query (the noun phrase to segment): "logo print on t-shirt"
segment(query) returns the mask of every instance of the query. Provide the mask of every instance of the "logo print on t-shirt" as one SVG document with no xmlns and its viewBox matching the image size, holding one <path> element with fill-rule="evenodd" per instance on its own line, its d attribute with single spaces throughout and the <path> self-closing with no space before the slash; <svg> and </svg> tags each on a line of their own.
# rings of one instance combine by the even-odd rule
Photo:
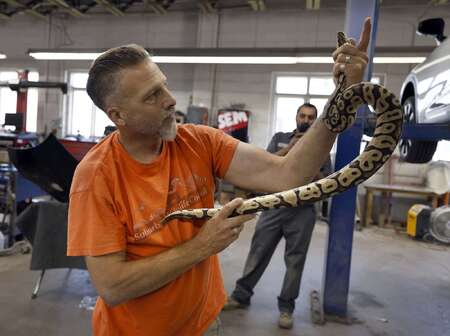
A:
<svg viewBox="0 0 450 336">
<path fill-rule="evenodd" d="M 207 181 L 206 177 L 200 176 L 196 174 L 193 174 L 187 178 L 183 179 L 179 177 L 174 177 L 170 179 L 166 209 L 153 209 L 150 215 L 134 224 L 134 237 L 136 241 L 144 239 L 151 235 L 153 233 L 163 228 L 160 222 L 166 214 L 174 211 L 196 207 L 195 204 L 205 198 L 209 193 Z M 143 203 L 140 203 L 139 210 L 143 211 L 147 209 Z"/>
</svg>

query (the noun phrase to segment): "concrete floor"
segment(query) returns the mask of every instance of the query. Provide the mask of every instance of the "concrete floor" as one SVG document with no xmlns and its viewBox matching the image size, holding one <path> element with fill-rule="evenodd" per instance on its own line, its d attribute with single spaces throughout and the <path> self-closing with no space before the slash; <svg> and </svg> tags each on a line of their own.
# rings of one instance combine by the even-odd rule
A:
<svg viewBox="0 0 450 336">
<path fill-rule="evenodd" d="M 416 335 L 441 336 L 450 335 L 450 248 L 413 241 L 406 237 L 391 230 L 371 229 L 355 233 L 349 303 L 350 310 L 362 323 L 349 326 L 329 322 L 323 326 L 313 325 L 310 320 L 309 303 L 309 292 L 314 289 L 320 290 L 324 260 L 324 249 L 327 229 L 325 224 L 319 223 L 316 227 L 305 269 L 300 297 L 297 301 L 294 327 L 291 331 L 280 330 L 276 324 L 278 315 L 276 299 L 279 292 L 284 272 L 283 254 L 284 244 L 280 244 L 265 274 L 256 288 L 250 309 L 221 313 L 225 336 L 238 335 L 255 336 L 298 335 L 369 335 L 373 336 L 392 335 Z M 30 296 L 39 272 L 28 271 L 30 255 L 18 255 L 0 258 L 0 336 L 14 336 L 90 335 L 90 322 L 91 312 L 78 308 L 82 296 L 96 294 L 85 271 L 51 270 L 47 272 L 38 298 L 31 301 Z M 226 288 L 231 291 L 237 277 L 241 274 L 255 222 L 248 224 L 237 242 L 222 253 L 221 257 Z"/>
</svg>

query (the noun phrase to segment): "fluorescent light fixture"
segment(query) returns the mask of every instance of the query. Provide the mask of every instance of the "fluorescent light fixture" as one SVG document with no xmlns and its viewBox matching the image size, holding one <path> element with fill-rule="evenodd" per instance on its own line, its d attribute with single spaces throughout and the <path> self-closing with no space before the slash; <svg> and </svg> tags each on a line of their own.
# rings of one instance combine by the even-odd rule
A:
<svg viewBox="0 0 450 336">
<path fill-rule="evenodd" d="M 403 56 L 399 57 L 374 57 L 374 58 L 373 62 L 379 64 L 404 64 L 421 63 L 427 58 L 425 57 L 416 57 Z"/>
<path fill-rule="evenodd" d="M 1 54 L 0 52 L 0 59 L 5 59 L 8 57 L 4 54 Z"/>
<path fill-rule="evenodd" d="M 407 64 L 422 63 L 427 57 L 415 57 L 403 56 L 395 57 L 379 56 L 373 58 L 373 63 L 380 64 Z M 330 64 L 334 63 L 333 58 L 331 57 L 297 57 L 296 63 L 311 63 L 315 64 L 320 63 L 326 63 Z"/>
<path fill-rule="evenodd" d="M 295 63 L 304 63 L 315 64 L 319 63 L 330 64 L 334 63 L 333 59 L 332 57 L 316 56 L 312 56 L 308 57 L 297 57 L 297 62 Z"/>
<path fill-rule="evenodd" d="M 270 56 L 152 56 L 152 60 L 156 63 L 170 63 L 193 64 L 298 64 L 302 63 L 311 64 L 333 64 L 333 57 L 323 56 L 307 56 L 303 57 L 285 56 L 276 57 Z M 30 52 L 29 55 L 38 60 L 93 60 L 98 57 L 101 53 L 69 52 Z M 381 64 L 409 64 L 420 63 L 424 61 L 426 57 L 411 57 L 407 56 L 393 57 L 388 57 L 383 56 L 379 57 L 374 57 L 374 63 Z"/>
<path fill-rule="evenodd" d="M 152 59 L 155 63 L 173 63 L 196 64 L 302 64 L 333 64 L 334 62 L 332 57 L 320 56 L 296 57 L 267 57 L 263 56 L 257 57 L 249 57 L 223 56 L 219 57 L 211 56 L 153 56 Z M 408 57 L 404 56 L 398 57 L 387 57 L 382 56 L 378 57 L 374 57 L 374 63 L 381 64 L 404 64 L 421 63 L 427 58 L 423 57 Z"/>
<path fill-rule="evenodd" d="M 97 58 L 100 54 L 101 53 L 96 53 L 74 52 L 30 52 L 29 55 L 34 58 L 38 60 L 93 60 Z"/>
<path fill-rule="evenodd" d="M 257 57 L 251 56 L 187 56 L 151 56 L 152 60 L 156 63 L 177 63 L 200 64 L 294 64 L 298 63 L 297 61 L 297 57 L 271 57 L 261 56 Z"/>
</svg>

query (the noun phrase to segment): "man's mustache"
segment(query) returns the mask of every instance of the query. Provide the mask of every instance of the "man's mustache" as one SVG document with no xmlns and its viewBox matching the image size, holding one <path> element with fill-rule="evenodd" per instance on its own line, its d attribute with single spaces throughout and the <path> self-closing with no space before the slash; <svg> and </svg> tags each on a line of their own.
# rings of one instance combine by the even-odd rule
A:
<svg viewBox="0 0 450 336">
<path fill-rule="evenodd" d="M 167 118 L 171 117 L 175 115 L 175 108 L 172 109 L 172 108 L 168 110 L 164 110 L 165 118 Z"/>
</svg>

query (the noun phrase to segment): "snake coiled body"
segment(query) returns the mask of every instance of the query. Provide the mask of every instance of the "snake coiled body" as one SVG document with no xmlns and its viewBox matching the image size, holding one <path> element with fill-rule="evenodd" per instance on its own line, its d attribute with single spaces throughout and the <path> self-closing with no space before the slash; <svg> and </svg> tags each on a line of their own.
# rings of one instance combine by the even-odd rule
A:
<svg viewBox="0 0 450 336">
<path fill-rule="evenodd" d="M 368 82 L 355 84 L 345 89 L 345 77 L 342 73 L 339 78 L 337 85 L 324 110 L 322 119 L 328 129 L 334 132 L 342 132 L 353 124 L 356 118 L 356 112 L 358 107 L 364 104 L 371 105 L 376 114 L 376 125 L 373 137 L 362 153 L 346 166 L 327 177 L 300 187 L 281 192 L 257 197 L 245 200 L 241 206 L 234 211 L 230 217 L 285 207 L 296 207 L 303 204 L 312 203 L 331 197 L 361 183 L 367 179 L 383 166 L 395 149 L 400 138 L 403 119 L 403 112 L 399 101 L 395 95 L 382 86 Z M 163 219 L 162 224 L 176 218 L 195 219 L 209 219 L 219 212 L 222 208 L 204 208 L 200 209 L 183 210 L 172 212 Z M 343 32 L 338 32 L 338 42 L 339 46 L 347 41 Z"/>
</svg>

